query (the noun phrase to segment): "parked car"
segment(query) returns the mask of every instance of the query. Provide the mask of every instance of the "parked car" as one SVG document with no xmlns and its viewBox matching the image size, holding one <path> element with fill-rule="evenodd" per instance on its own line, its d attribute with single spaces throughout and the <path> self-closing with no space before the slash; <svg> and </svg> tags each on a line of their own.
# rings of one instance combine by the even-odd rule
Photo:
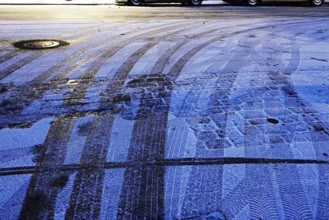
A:
<svg viewBox="0 0 329 220">
<path fill-rule="evenodd" d="M 231 4 L 240 5 L 245 4 L 251 6 L 255 6 L 259 5 L 263 2 L 264 2 L 268 1 L 273 2 L 277 0 L 223 0 L 223 1 Z M 321 6 L 323 4 L 324 0 L 288 0 L 291 2 L 308 2 L 310 5 L 315 6 Z M 280 1 L 282 0 L 278 0 Z"/>
<path fill-rule="evenodd" d="M 115 1 L 117 4 L 120 3 L 128 4 L 134 6 L 139 6 L 145 3 L 176 3 L 174 2 L 182 3 L 184 5 L 188 5 L 197 6 L 201 5 L 203 0 L 115 0 Z"/>
</svg>

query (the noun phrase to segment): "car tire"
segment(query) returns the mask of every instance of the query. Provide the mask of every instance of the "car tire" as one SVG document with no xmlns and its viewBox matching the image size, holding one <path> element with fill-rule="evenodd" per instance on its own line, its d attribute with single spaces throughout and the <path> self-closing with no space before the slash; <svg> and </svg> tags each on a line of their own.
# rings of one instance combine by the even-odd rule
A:
<svg viewBox="0 0 329 220">
<path fill-rule="evenodd" d="M 324 0 L 309 0 L 310 5 L 313 6 L 321 6 L 323 4 Z"/>
<path fill-rule="evenodd" d="M 260 5 L 261 1 L 259 0 L 246 0 L 246 4 L 249 6 L 255 6 Z M 316 0 L 312 0 L 314 1 Z"/>
<path fill-rule="evenodd" d="M 128 3 L 129 5 L 134 6 L 138 6 L 142 5 L 142 1 L 140 0 L 129 0 Z"/>
<path fill-rule="evenodd" d="M 192 6 L 198 6 L 202 4 L 202 0 L 189 0 L 188 4 Z"/>
</svg>

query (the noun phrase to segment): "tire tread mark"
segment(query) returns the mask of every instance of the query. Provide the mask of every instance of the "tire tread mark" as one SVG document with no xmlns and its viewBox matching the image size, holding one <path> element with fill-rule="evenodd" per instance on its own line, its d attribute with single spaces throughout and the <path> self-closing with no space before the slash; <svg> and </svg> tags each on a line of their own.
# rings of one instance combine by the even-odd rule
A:
<svg viewBox="0 0 329 220">
<path fill-rule="evenodd" d="M 122 80 L 126 78 L 130 71 L 133 67 L 140 57 L 142 55 L 150 48 L 154 46 L 157 43 L 153 42 L 150 42 L 145 45 L 134 53 L 129 60 L 129 63 L 125 63 L 117 72 L 114 77 L 114 79 L 118 79 Z M 70 212 L 68 212 L 67 216 L 72 216 L 70 217 L 77 215 L 77 208 L 71 208 L 78 205 L 79 201 L 76 199 L 74 199 L 77 194 L 78 193 L 80 199 L 80 193 L 79 193 L 75 191 L 72 195 L 72 198 L 70 208 Z M 120 84 L 116 84 L 115 88 L 111 88 L 112 92 L 118 90 L 121 85 Z M 78 184 L 79 186 L 86 182 L 85 180 L 81 178 L 82 179 L 78 179 Z M 160 207 L 160 209 L 163 209 L 163 203 L 161 206 L 161 198 L 157 203 Z M 100 186 L 101 188 L 102 181 L 103 180 L 101 180 L 98 186 L 98 191 L 101 191 Z M 163 173 L 162 169 L 157 172 L 154 174 L 162 176 L 158 173 Z M 162 181 L 163 178 L 154 178 L 158 181 L 160 180 Z M 162 182 L 159 182 L 155 185 L 159 186 Z M 158 198 L 158 194 L 157 193 L 154 197 L 154 198 Z M 86 74 L 84 77 L 88 76 L 89 77 L 91 76 Z M 92 217 L 96 217 L 99 213 L 96 213 L 98 214 Z M 91 201 L 90 200 L 90 199 L 87 199 L 89 200 L 83 202 Z M 102 64 L 98 66 L 100 68 Z M 87 195 L 91 195 L 88 192 Z M 168 120 L 164 120 L 165 122 Z M 162 213 L 161 211 L 158 213 Z M 91 74 L 94 75 L 94 73 Z M 104 172 L 104 170 L 101 171 Z"/>
<path fill-rule="evenodd" d="M 79 166 L 86 165 L 87 169 L 79 170 L 76 177 L 72 194 L 71 193 L 70 205 L 66 213 L 66 219 L 97 219 L 99 215 L 100 211 L 104 177 L 105 173 L 102 163 L 106 163 L 106 157 L 108 152 L 109 140 L 109 135 L 110 137 L 113 121 L 113 116 L 110 114 L 95 117 L 92 129 L 87 138 L 86 144 L 83 149 L 82 156 Z M 92 164 L 93 166 L 88 167 L 88 164 Z"/>
<path fill-rule="evenodd" d="M 66 149 L 72 127 L 73 118 L 57 117 L 54 121 L 49 131 L 46 139 L 43 145 L 40 146 L 39 153 L 37 157 L 37 164 L 35 168 L 24 200 L 19 219 L 44 219 L 51 218 L 54 214 L 54 209 L 57 195 L 62 187 L 52 186 L 52 182 L 62 178 L 64 179 L 68 176 L 63 175 L 59 167 L 64 163 Z"/>
<path fill-rule="evenodd" d="M 7 53 L 3 54 L 5 55 L 0 56 L 0 64 L 1 64 L 10 59 L 11 59 L 16 56 L 20 54 L 21 54 L 19 50 L 15 50 L 11 51 Z"/>
<path fill-rule="evenodd" d="M 305 192 L 301 183 L 297 168 L 296 166 L 291 166 L 283 168 L 284 172 L 276 173 L 278 186 L 281 197 L 284 213 L 286 218 L 291 219 L 311 219 L 313 218 L 310 207 L 307 203 Z M 288 77 L 292 75 L 297 69 L 299 65 L 300 59 L 300 52 L 297 44 L 292 43 L 292 49 L 291 47 L 292 57 L 290 61 L 287 66 L 284 66 L 283 62 L 278 63 L 282 66 L 277 67 L 274 69 L 271 67 L 274 66 L 269 59 L 262 59 L 261 66 L 265 70 L 270 69 L 267 75 L 270 80 L 280 86 L 270 89 L 277 93 L 278 92 L 282 91 L 285 93 L 284 102 L 289 104 L 289 99 L 295 99 L 291 97 L 296 97 L 295 103 L 301 106 L 305 106 L 298 97 L 298 94 L 294 90 Z M 290 148 L 285 150 L 285 155 L 294 156 Z M 295 183 L 287 185 L 286 182 L 290 180 Z M 253 50 L 253 55 L 257 54 L 255 50 Z M 259 55 L 255 58 L 259 60 L 260 56 Z M 289 139 L 285 141 L 289 144 Z M 273 151 L 272 154 L 276 154 Z M 271 88 L 270 86 L 266 88 Z M 289 109 L 289 105 L 287 108 Z"/>
</svg>

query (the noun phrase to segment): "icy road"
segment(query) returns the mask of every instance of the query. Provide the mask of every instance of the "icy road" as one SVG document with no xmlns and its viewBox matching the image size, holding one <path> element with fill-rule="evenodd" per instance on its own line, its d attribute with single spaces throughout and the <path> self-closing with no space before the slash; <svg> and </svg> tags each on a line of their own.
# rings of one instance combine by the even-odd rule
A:
<svg viewBox="0 0 329 220">
<path fill-rule="evenodd" d="M 193 219 L 264 219 L 329 219 L 329 7 L 327 3 L 323 7 L 314 8 L 297 5 L 272 5 L 255 8 L 226 6 L 181 7 L 173 5 L 131 8 L 120 6 L 0 6 L 0 219 Z M 64 44 L 54 49 L 33 50 L 14 47 L 28 45 L 25 40 L 55 39 Z"/>
</svg>

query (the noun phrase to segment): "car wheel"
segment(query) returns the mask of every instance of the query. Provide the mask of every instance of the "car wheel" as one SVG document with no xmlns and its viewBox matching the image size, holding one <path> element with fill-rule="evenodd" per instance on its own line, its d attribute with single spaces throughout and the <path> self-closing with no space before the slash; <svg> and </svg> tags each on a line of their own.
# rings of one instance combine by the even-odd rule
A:
<svg viewBox="0 0 329 220">
<path fill-rule="evenodd" d="M 128 3 L 129 5 L 134 6 L 138 6 L 142 5 L 142 4 L 141 0 L 129 0 Z"/>
<path fill-rule="evenodd" d="M 324 0 L 311 0 L 309 1 L 312 6 L 321 6 L 323 4 Z"/>
<path fill-rule="evenodd" d="M 259 5 L 261 1 L 259 0 L 248 0 L 246 1 L 247 5 L 251 6 L 255 6 Z"/>
<path fill-rule="evenodd" d="M 189 5 L 196 6 L 198 6 L 202 4 L 202 0 L 189 0 Z"/>
</svg>

